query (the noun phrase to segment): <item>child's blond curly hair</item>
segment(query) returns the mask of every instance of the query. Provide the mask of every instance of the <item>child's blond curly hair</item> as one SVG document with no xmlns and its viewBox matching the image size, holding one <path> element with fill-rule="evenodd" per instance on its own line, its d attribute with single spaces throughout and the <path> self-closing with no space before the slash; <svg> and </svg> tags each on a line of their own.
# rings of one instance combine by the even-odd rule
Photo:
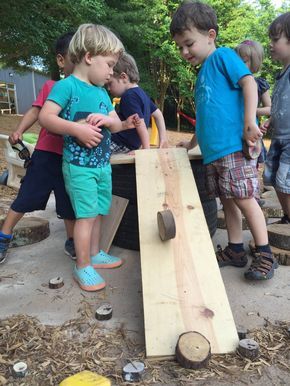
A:
<svg viewBox="0 0 290 386">
<path fill-rule="evenodd" d="M 124 50 L 123 44 L 113 32 L 106 27 L 101 25 L 91 24 L 81 24 L 72 39 L 69 46 L 69 53 L 71 61 L 75 64 L 80 62 L 88 51 L 92 56 L 99 55 L 120 55 Z"/>
<path fill-rule="evenodd" d="M 260 69 L 261 68 L 264 57 L 264 50 L 261 44 L 258 42 L 250 40 L 245 40 L 237 46 L 235 50 L 242 59 L 245 60 L 249 61 L 250 65 L 248 66 L 252 73 L 257 73 Z"/>
</svg>

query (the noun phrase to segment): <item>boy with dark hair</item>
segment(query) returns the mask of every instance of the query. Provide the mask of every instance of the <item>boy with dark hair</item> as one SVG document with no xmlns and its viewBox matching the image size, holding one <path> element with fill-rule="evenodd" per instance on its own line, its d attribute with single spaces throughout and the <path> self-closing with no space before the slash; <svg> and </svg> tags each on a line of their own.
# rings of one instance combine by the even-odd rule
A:
<svg viewBox="0 0 290 386">
<path fill-rule="evenodd" d="M 148 130 L 151 114 L 155 119 L 159 134 L 159 144 L 160 148 L 164 148 L 168 147 L 165 124 L 162 112 L 156 106 L 142 88 L 137 85 L 140 79 L 138 69 L 135 61 L 133 57 L 127 53 L 123 53 L 114 68 L 114 73 L 107 84 L 107 88 L 114 97 L 121 97 L 120 105 L 118 111 L 118 115 L 123 122 L 130 116 L 137 113 L 140 119 L 139 119 L 135 129 L 128 130 L 112 134 L 111 139 L 111 151 L 114 153 L 125 153 L 141 148 L 146 149 L 150 148 L 150 144 Z"/>
<path fill-rule="evenodd" d="M 272 97 L 271 118 L 263 124 L 264 128 L 267 129 L 271 126 L 273 130 L 270 148 L 266 160 L 264 174 L 264 183 L 273 185 L 274 186 L 284 214 L 280 222 L 283 224 L 290 224 L 290 111 L 289 107 L 290 99 L 290 11 L 276 18 L 269 27 L 270 47 L 270 53 L 273 59 L 282 63 L 283 69 L 276 79 Z"/>
<path fill-rule="evenodd" d="M 256 160 L 247 160 L 242 151 L 242 142 L 244 138 L 248 145 L 253 145 L 262 135 L 256 123 L 257 87 L 254 79 L 248 68 L 234 51 L 228 48 L 216 48 L 215 42 L 218 31 L 216 14 L 210 6 L 200 2 L 188 2 L 181 5 L 174 14 L 170 28 L 170 32 L 180 51 L 181 56 L 194 66 L 202 64 L 195 87 L 196 119 L 196 135 L 188 142 L 178 144 L 189 149 L 196 146 L 198 140 L 207 170 L 207 185 L 209 193 L 220 197 L 224 209 L 229 241 L 228 245 L 223 251 L 221 247 L 217 253 L 217 259 L 220 266 L 227 266 L 244 267 L 247 263 L 247 255 L 243 246 L 241 211 L 244 215 L 253 235 L 257 252 L 251 265 L 244 277 L 249 280 L 272 279 L 276 265 L 268 242 L 267 229 L 263 213 L 255 198 L 258 193 L 258 179 L 256 165 Z"/>
<path fill-rule="evenodd" d="M 37 210 L 45 210 L 51 192 L 54 191 L 56 202 L 56 210 L 58 217 L 63 218 L 65 224 L 67 236 L 64 249 L 66 254 L 72 258 L 76 257 L 73 238 L 73 232 L 75 217 L 70 201 L 65 189 L 62 171 L 62 163 L 63 141 L 62 136 L 53 134 L 42 128 L 40 132 L 36 146 L 32 156 L 32 160 L 27 169 L 27 172 L 16 198 L 11 207 L 3 224 L 0 234 L 0 263 L 3 263 L 6 258 L 14 227 L 20 220 L 26 212 L 31 212 Z M 24 115 L 15 132 L 10 135 L 9 140 L 12 145 L 16 144 L 23 134 L 37 121 L 41 109 L 55 82 L 49 79 L 42 88 L 37 98 L 30 109 Z M 69 32 L 60 36 L 57 40 L 55 47 L 56 60 L 60 71 L 63 71 L 65 76 L 69 75 L 72 71 L 73 65 L 68 56 L 68 49 L 73 33 Z"/>
</svg>

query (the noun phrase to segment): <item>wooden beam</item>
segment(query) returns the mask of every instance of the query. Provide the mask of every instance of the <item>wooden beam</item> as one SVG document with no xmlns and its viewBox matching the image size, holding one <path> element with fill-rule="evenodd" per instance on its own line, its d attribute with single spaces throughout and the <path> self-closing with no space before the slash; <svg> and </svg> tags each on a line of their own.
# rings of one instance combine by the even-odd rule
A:
<svg viewBox="0 0 290 386">
<path fill-rule="evenodd" d="M 213 353 L 225 353 L 234 351 L 238 344 L 238 337 L 233 318 L 217 262 L 186 150 L 181 148 L 155 149 L 136 151 L 136 170 L 141 262 L 145 327 L 146 352 L 148 357 L 172 356 L 175 352 L 175 348 L 179 335 L 188 331 L 197 331 L 206 337 L 210 342 Z M 166 241 L 161 241 L 158 231 L 157 220 L 157 212 L 166 209 L 170 209 L 174 215 L 176 227 L 176 238 Z"/>
</svg>

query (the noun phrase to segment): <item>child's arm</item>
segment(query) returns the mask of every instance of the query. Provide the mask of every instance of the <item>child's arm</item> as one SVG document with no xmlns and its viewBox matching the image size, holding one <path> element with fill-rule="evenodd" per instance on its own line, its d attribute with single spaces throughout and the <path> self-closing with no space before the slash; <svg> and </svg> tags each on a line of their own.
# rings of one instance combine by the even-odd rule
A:
<svg viewBox="0 0 290 386">
<path fill-rule="evenodd" d="M 105 115 L 97 113 L 93 113 L 89 115 L 86 119 L 87 122 L 92 125 L 97 127 L 104 126 L 108 128 L 112 133 L 126 130 L 135 128 L 136 122 L 137 124 L 140 120 L 138 114 L 134 114 L 128 117 L 125 121 L 121 121 L 117 114 L 115 110 L 113 110 L 107 115 Z"/>
<path fill-rule="evenodd" d="M 27 131 L 38 119 L 40 108 L 35 106 L 32 106 L 24 115 L 21 120 L 17 127 L 16 131 L 10 134 L 9 138 L 9 142 L 13 145 L 16 144 L 19 139 L 22 140 L 22 137 L 23 133 Z"/>
<path fill-rule="evenodd" d="M 190 141 L 182 141 L 180 142 L 175 146 L 179 147 L 183 147 L 187 149 L 188 150 L 189 150 L 197 146 L 198 145 L 197 138 L 195 134 L 194 133 Z"/>
<path fill-rule="evenodd" d="M 257 86 L 253 76 L 247 75 L 239 80 L 239 84 L 243 90 L 244 102 L 244 138 L 250 147 L 256 144 L 255 143 L 262 135 L 262 134 L 257 125 L 256 120 L 256 112 L 258 101 Z"/>
<path fill-rule="evenodd" d="M 168 148 L 169 146 L 166 132 L 166 128 L 164 118 L 162 112 L 157 108 L 152 114 L 156 122 L 157 130 L 158 128 L 159 140 L 159 147 L 162 148 Z"/>
<path fill-rule="evenodd" d="M 69 135 L 75 137 L 84 144 L 85 147 L 91 148 L 97 146 L 101 141 L 103 137 L 101 133 L 100 134 L 101 129 L 90 124 L 86 123 L 86 124 L 68 121 L 59 117 L 58 115 L 62 109 L 59 105 L 49 100 L 45 102 L 39 114 L 39 120 L 40 124 L 48 130 L 56 134 L 65 135 Z"/>
<path fill-rule="evenodd" d="M 262 107 L 258 107 L 256 113 L 257 117 L 264 116 L 270 116 L 271 112 L 271 99 L 269 91 L 268 90 L 264 92 L 261 97 Z"/>
</svg>

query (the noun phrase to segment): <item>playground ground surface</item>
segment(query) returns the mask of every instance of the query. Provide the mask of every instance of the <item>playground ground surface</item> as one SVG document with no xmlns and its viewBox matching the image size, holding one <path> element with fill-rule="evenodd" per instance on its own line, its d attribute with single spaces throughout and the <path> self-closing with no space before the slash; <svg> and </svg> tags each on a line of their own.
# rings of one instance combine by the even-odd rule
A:
<svg viewBox="0 0 290 386">
<path fill-rule="evenodd" d="M 55 218 L 53 195 L 46 211 L 33 214 L 49 220 L 51 234 L 47 239 L 32 245 L 12 249 L 6 263 L 0 266 L 0 380 L 0 385 L 20 385 L 35 386 L 58 385 L 62 379 L 84 369 L 89 369 L 110 378 L 113 385 L 125 385 L 121 378 L 122 367 L 129 360 L 139 359 L 145 361 L 146 367 L 143 379 L 138 385 L 207 385 L 211 386 L 246 385 L 290 385 L 290 339 L 288 331 L 290 323 L 290 296 L 289 267 L 282 266 L 277 270 L 273 279 L 269 281 L 254 283 L 245 282 L 242 269 L 227 267 L 221 271 L 236 325 L 249 331 L 249 335 L 259 342 L 262 354 L 253 363 L 234 354 L 213 357 L 208 368 L 196 371 L 184 369 L 172 361 L 145 360 L 141 277 L 139 252 L 127 250 L 112 246 L 111 253 L 124 258 L 125 264 L 118 269 L 101 271 L 107 283 L 106 289 L 95 293 L 82 292 L 71 277 L 73 263 L 63 252 L 65 234 L 62 221 Z M 16 360 L 23 360 L 28 363 L 29 373 L 27 377 L 18 381 L 9 376 L 9 367 Z M 96 307 L 103 302 L 110 302 L 113 308 L 113 318 L 103 323 L 95 320 L 94 313 Z M 48 280 L 57 276 L 63 276 L 65 285 L 56 291 L 48 288 Z M 226 231 L 219 229 L 213 239 L 213 245 L 226 245 Z M 250 233 L 245 230 L 244 235 L 246 244 L 250 239 Z M 0 116 L 0 133 L 4 133 Z M 8 192 L 12 197 L 15 192 Z M 8 130 L 7 122 L 4 129 Z"/>
</svg>

